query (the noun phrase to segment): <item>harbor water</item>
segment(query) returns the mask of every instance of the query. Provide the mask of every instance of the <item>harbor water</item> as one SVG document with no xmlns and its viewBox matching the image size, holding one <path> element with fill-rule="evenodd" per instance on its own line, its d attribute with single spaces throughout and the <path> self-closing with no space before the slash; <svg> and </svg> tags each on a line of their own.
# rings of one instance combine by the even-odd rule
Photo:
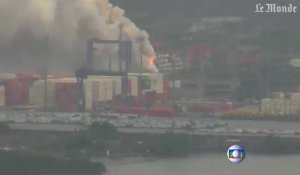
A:
<svg viewBox="0 0 300 175">
<path fill-rule="evenodd" d="M 255 175 L 253 174 L 262 175 L 300 175 L 300 155 L 280 155 L 276 156 L 264 155 L 247 155 L 245 160 L 241 163 L 237 164 L 232 163 L 227 159 L 226 154 L 208 154 L 199 156 L 184 158 L 162 159 L 127 158 L 121 159 L 108 159 L 102 160 L 108 169 L 107 175 Z"/>
</svg>

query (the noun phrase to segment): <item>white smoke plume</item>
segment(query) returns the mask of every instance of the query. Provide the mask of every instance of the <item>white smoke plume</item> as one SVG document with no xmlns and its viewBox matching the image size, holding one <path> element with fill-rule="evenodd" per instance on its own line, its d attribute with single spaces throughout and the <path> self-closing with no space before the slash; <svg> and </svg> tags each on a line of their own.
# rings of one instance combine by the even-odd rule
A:
<svg viewBox="0 0 300 175">
<path fill-rule="evenodd" d="M 133 43 L 133 64 L 132 66 L 134 71 L 140 71 L 140 44 L 137 40 L 140 36 L 145 39 L 142 45 L 143 63 L 143 70 L 149 72 L 157 72 L 156 68 L 153 64 L 149 64 L 147 58 L 156 55 L 150 43 L 148 34 L 144 31 L 140 29 L 129 19 L 124 16 L 124 10 L 116 6 L 114 6 L 106 0 L 0 0 L 0 72 L 16 72 L 38 70 L 42 70 L 46 60 L 48 60 L 48 68 L 50 72 L 69 73 L 73 72 L 83 64 L 86 58 L 86 46 L 87 40 L 93 37 L 110 40 L 118 40 L 120 31 L 118 26 L 123 25 L 122 35 L 124 40 L 131 40 Z M 107 59 L 112 58 L 112 69 L 116 69 L 118 53 L 118 45 L 98 45 L 95 55 L 95 68 L 108 69 Z"/>
</svg>

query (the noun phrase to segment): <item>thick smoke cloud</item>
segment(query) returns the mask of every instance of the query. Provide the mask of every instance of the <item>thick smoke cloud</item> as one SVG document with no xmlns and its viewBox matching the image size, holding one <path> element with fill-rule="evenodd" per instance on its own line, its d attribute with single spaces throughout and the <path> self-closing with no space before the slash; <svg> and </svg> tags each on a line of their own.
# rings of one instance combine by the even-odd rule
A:
<svg viewBox="0 0 300 175">
<path fill-rule="evenodd" d="M 141 30 L 129 19 L 124 16 L 124 10 L 109 3 L 108 0 L 0 0 L 0 72 L 17 72 L 37 70 L 43 70 L 43 67 L 47 62 L 50 72 L 65 73 L 72 73 L 84 63 L 86 52 L 86 43 L 89 38 L 96 37 L 103 39 L 115 40 L 119 39 L 119 27 L 121 23 L 124 26 L 122 32 L 123 39 L 133 40 L 133 66 L 135 72 L 140 70 L 140 44 L 136 38 L 143 37 L 145 39 L 142 45 L 143 57 L 143 70 L 150 72 L 158 71 L 154 65 L 148 64 L 147 57 L 156 55 L 149 41 L 148 35 L 145 31 Z M 107 69 L 109 57 L 112 61 L 112 69 L 117 69 L 118 45 L 97 45 L 97 49 L 95 55 L 95 67 L 99 69 Z"/>
</svg>

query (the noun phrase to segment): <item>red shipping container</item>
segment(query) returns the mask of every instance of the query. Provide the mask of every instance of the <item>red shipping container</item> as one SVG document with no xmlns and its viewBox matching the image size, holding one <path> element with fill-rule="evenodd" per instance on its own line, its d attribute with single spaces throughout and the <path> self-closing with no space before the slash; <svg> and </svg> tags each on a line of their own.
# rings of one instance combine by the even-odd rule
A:
<svg viewBox="0 0 300 175">
<path fill-rule="evenodd" d="M 169 108 L 152 108 L 154 109 L 150 109 L 148 113 L 149 116 L 156 117 L 172 117 L 173 115 L 173 109 Z"/>
<path fill-rule="evenodd" d="M 218 52 L 218 48 L 216 47 L 205 44 L 196 44 L 198 45 L 193 45 L 188 47 L 185 49 L 185 53 L 187 60 L 189 68 L 194 68 L 200 65 L 202 60 L 201 59 L 208 54 L 214 53 Z"/>
<path fill-rule="evenodd" d="M 172 117 L 173 115 L 173 109 L 171 108 L 150 108 L 149 112 L 148 110 L 148 115 L 152 117 Z M 144 115 L 146 114 L 146 110 L 145 107 L 118 107 L 113 110 L 113 111 L 118 113 L 131 114 L 135 114 Z"/>
<path fill-rule="evenodd" d="M 132 94 L 132 83 L 129 79 L 128 81 L 127 88 L 128 95 L 131 96 Z"/>
<path fill-rule="evenodd" d="M 164 80 L 163 83 L 163 93 L 161 94 L 156 94 L 159 96 L 156 98 L 163 100 L 167 99 L 169 95 L 169 87 L 170 89 L 169 85 L 169 81 L 168 80 Z"/>
<path fill-rule="evenodd" d="M 29 87 L 31 83 L 32 80 L 27 78 L 19 78 L 19 77 L 14 79 L 8 80 L 6 81 L 5 90 L 5 102 L 7 106 L 26 105 L 30 104 L 29 103 Z"/>
<path fill-rule="evenodd" d="M 74 112 L 78 111 L 79 107 L 78 102 L 80 92 L 79 87 L 76 82 L 57 82 L 55 85 L 56 94 L 57 106 L 59 110 L 63 111 Z"/>
</svg>

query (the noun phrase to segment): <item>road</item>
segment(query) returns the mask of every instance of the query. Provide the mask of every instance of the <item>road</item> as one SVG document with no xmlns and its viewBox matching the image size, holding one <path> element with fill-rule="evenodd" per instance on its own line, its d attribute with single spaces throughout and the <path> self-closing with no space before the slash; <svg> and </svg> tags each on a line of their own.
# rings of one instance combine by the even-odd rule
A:
<svg viewBox="0 0 300 175">
<path fill-rule="evenodd" d="M 212 130 L 198 129 L 191 130 L 183 129 L 177 129 L 157 128 L 118 128 L 118 131 L 122 133 L 144 133 L 157 134 L 161 134 L 165 133 L 169 131 L 172 131 L 176 133 L 182 133 L 196 135 L 228 136 L 266 136 L 270 134 L 268 133 L 261 132 L 253 133 L 245 131 L 240 132 L 232 131 L 228 130 L 230 131 L 217 132 Z M 64 132 L 72 132 L 77 131 L 84 128 L 84 126 L 71 124 L 52 124 L 30 123 L 12 123 L 8 125 L 12 128 L 10 129 L 21 130 L 26 130 L 43 131 Z M 288 133 L 283 133 L 276 133 L 272 134 L 274 135 L 282 137 L 291 137 L 300 138 L 300 134 Z"/>
</svg>

